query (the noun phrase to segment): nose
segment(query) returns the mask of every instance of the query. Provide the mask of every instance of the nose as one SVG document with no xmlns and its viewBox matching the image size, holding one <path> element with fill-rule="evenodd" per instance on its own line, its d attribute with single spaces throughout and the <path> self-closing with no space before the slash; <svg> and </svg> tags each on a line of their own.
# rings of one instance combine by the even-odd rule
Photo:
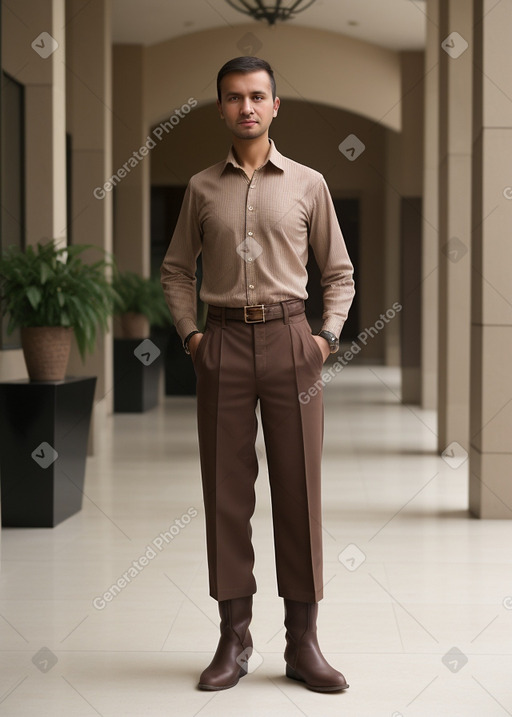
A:
<svg viewBox="0 0 512 717">
<path fill-rule="evenodd" d="M 249 115 L 253 113 L 252 103 L 251 102 L 250 98 L 246 98 L 243 103 L 241 109 L 241 114 L 245 115 Z"/>
</svg>

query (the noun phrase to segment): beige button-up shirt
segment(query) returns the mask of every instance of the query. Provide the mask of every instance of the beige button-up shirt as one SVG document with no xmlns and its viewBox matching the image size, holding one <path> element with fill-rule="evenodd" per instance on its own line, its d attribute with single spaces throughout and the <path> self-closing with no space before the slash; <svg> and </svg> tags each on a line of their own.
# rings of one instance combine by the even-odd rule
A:
<svg viewBox="0 0 512 717">
<path fill-rule="evenodd" d="M 270 149 L 264 164 L 249 178 L 237 161 L 232 149 L 226 159 L 193 176 L 188 184 L 177 224 L 161 268 L 162 286 L 178 332 L 183 340 L 196 326 L 196 264 L 198 256 L 202 252 L 203 275 L 200 298 L 209 305 L 232 307 L 259 304 L 269 304 L 295 298 L 306 299 L 308 244 L 312 246 L 320 271 L 323 290 L 323 328 L 339 336 L 354 295 L 353 270 L 326 183 L 322 175 L 314 170 L 284 157 L 270 139 Z"/>
</svg>

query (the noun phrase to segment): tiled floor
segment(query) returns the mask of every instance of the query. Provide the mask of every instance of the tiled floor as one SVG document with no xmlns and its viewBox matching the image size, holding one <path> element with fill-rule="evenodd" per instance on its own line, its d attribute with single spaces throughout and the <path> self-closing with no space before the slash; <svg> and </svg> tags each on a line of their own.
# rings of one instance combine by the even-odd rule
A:
<svg viewBox="0 0 512 717">
<path fill-rule="evenodd" d="M 144 415 L 118 415 L 109 419 L 95 456 L 88 461 L 83 511 L 52 530 L 2 530 L 0 589 L 0 717 L 87 717 L 246 716 L 453 717 L 501 717 L 512 714 L 512 546 L 510 521 L 476 521 L 467 514 L 467 462 L 454 469 L 435 453 L 435 414 L 399 404 L 399 373 L 394 369 L 350 365 L 325 389 L 326 423 L 324 466 L 324 539 L 326 596 L 320 605 L 319 640 L 330 661 L 345 674 L 351 686 L 346 693 L 321 695 L 283 677 L 282 601 L 276 595 L 267 476 L 263 468 L 257 483 L 257 512 L 253 522 L 258 586 L 252 630 L 256 649 L 252 671 L 235 689 L 216 693 L 198 692 L 195 682 L 217 646 L 217 605 L 207 594 L 204 531 L 196 444 L 194 399 L 177 398 Z M 108 602 L 103 595 L 131 567 L 124 589 Z"/>
</svg>

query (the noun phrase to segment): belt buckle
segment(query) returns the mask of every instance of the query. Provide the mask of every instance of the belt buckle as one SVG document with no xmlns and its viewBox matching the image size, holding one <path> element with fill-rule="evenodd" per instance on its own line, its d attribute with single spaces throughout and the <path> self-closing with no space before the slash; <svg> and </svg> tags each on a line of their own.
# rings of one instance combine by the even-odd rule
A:
<svg viewBox="0 0 512 717">
<path fill-rule="evenodd" d="M 250 305 L 244 306 L 244 319 L 245 323 L 258 323 L 265 322 L 265 308 L 263 304 L 259 305 Z M 259 310 L 260 314 L 259 318 L 250 318 L 248 315 L 248 310 Z"/>
</svg>

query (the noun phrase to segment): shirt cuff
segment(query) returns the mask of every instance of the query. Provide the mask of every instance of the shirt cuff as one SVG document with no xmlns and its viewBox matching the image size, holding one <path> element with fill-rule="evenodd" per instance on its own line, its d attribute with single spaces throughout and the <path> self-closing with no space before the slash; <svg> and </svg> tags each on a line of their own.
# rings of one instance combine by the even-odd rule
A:
<svg viewBox="0 0 512 717">
<path fill-rule="evenodd" d="M 183 342 L 188 335 L 193 331 L 197 330 L 196 322 L 190 318 L 184 318 L 177 324 L 176 328 L 179 335 L 182 341 Z"/>
<path fill-rule="evenodd" d="M 334 318 L 329 319 L 325 320 L 322 326 L 321 331 L 327 331 L 333 334 L 339 338 L 341 333 L 342 328 L 344 323 L 338 319 Z"/>
</svg>

